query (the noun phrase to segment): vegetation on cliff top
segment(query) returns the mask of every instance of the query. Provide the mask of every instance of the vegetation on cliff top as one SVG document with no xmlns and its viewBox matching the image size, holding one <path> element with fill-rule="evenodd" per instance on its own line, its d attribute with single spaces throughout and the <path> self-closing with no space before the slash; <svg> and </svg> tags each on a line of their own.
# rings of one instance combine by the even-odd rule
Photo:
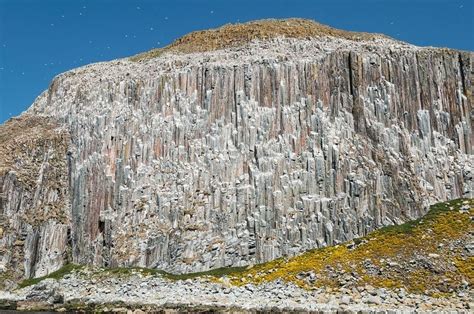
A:
<svg viewBox="0 0 474 314">
<path fill-rule="evenodd" d="M 210 51 L 222 49 L 230 47 L 240 46 L 255 39 L 265 40 L 277 37 L 298 38 L 303 38 L 329 36 L 358 41 L 363 40 L 370 40 L 383 35 L 358 32 L 353 32 L 337 29 L 306 19 L 290 18 L 292 19 L 270 19 L 253 21 L 245 23 L 227 24 L 219 28 L 192 32 L 178 39 L 166 47 L 156 49 L 136 55 L 130 58 L 133 61 L 138 61 L 151 59 L 159 56 L 164 52 L 187 53 Z"/>
</svg>

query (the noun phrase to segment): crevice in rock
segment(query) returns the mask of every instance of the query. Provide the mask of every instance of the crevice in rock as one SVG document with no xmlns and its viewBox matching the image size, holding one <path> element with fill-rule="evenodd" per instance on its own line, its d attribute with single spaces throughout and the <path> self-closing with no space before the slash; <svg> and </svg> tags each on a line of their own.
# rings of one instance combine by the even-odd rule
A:
<svg viewBox="0 0 474 314">
<path fill-rule="evenodd" d="M 235 128 L 239 127 L 238 126 L 237 124 L 238 122 L 238 117 L 237 115 L 238 111 L 237 106 L 238 108 L 237 100 L 236 81 L 236 76 L 237 66 L 234 66 L 233 69 L 233 91 L 234 105 L 235 121 Z"/>
<path fill-rule="evenodd" d="M 351 96 L 354 97 L 353 80 L 352 62 L 352 60 L 351 53 L 348 54 L 349 72 L 349 88 Z"/>
<path fill-rule="evenodd" d="M 417 82 L 420 82 L 420 67 L 418 55 L 419 54 L 415 54 L 416 72 L 417 78 Z M 418 89 L 419 87 L 418 95 L 419 93 L 420 101 L 420 108 L 423 109 L 424 109 L 424 103 L 423 98 L 422 87 L 421 86 L 417 84 L 415 87 Z"/>
<path fill-rule="evenodd" d="M 464 71 L 464 62 L 463 62 L 461 53 L 459 53 L 458 56 L 459 66 L 460 70 L 461 80 L 463 92 L 463 94 L 467 96 L 467 89 L 465 80 L 466 80 L 465 74 Z"/>
<path fill-rule="evenodd" d="M 65 257 L 66 262 L 71 262 L 73 261 L 72 254 L 72 231 L 70 225 L 67 229 L 66 236 L 66 259 Z"/>
<path fill-rule="evenodd" d="M 105 227 L 105 223 L 106 222 L 102 221 L 99 220 L 98 224 L 98 228 L 99 232 L 103 234 L 104 232 Z"/>
<path fill-rule="evenodd" d="M 29 278 L 34 278 L 35 276 L 35 267 L 37 263 L 38 249 L 40 235 L 39 234 L 39 230 L 34 230 L 34 231 L 31 248 L 30 265 L 29 264 L 30 267 Z"/>
</svg>

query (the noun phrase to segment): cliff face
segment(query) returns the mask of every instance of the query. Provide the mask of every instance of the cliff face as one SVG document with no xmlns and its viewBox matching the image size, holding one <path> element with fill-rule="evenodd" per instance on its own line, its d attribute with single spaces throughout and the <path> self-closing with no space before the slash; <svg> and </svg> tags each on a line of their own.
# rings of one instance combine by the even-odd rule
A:
<svg viewBox="0 0 474 314">
<path fill-rule="evenodd" d="M 108 266 L 129 265 L 159 268 L 174 272 L 190 272 L 225 266 L 257 263 L 354 238 L 385 225 L 397 223 L 421 216 L 433 202 L 462 197 L 473 197 L 474 138 L 472 134 L 472 89 L 473 53 L 443 49 L 420 48 L 381 37 L 357 40 L 338 37 L 321 36 L 308 38 L 269 38 L 218 50 L 183 54 L 172 52 L 138 62 L 125 59 L 83 67 L 60 75 L 23 116 L 2 126 L 0 135 L 11 131 L 15 123 L 30 119 L 49 119 L 48 132 L 24 127 L 17 133 L 30 132 L 12 145 L 28 141 L 21 153 L 3 149 L 0 159 L 5 165 L 0 175 L 2 227 L 0 246 L 0 269 L 11 271 L 25 255 L 26 261 L 17 275 L 38 276 L 48 273 L 67 261 Z M 28 174 L 32 181 L 22 182 L 19 174 L 27 167 L 37 167 Z M 7 158 L 15 159 L 16 164 L 6 163 Z"/>
<path fill-rule="evenodd" d="M 66 154 L 70 142 L 68 131 L 57 124 L 54 119 L 25 114 L 20 117 L 12 119 L 0 126 L 0 287 L 2 282 L 7 285 L 11 281 L 23 276 L 27 277 L 49 273 L 62 266 L 67 257 L 67 240 L 70 223 L 68 169 Z"/>
</svg>

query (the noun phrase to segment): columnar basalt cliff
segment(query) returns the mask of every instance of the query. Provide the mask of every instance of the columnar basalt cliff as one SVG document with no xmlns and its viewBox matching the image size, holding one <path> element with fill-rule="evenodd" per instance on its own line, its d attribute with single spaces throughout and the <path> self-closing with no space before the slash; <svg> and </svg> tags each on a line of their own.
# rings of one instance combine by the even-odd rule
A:
<svg viewBox="0 0 474 314">
<path fill-rule="evenodd" d="M 473 197 L 474 183 L 472 76 L 474 53 L 434 48 L 421 48 L 377 35 L 342 32 L 303 19 L 249 23 L 190 35 L 166 48 L 126 59 L 90 65 L 61 74 L 22 116 L 9 121 L 0 128 L 0 215 L 0 271 L 28 277 L 44 275 L 68 262 L 113 266 L 138 266 L 158 268 L 174 272 L 186 272 L 257 263 L 354 238 L 385 225 L 394 224 L 418 217 L 434 202 L 461 197 Z M 262 30 L 240 42 L 235 34 L 248 34 L 251 28 Z M 203 46 L 207 37 L 225 43 L 214 47 Z"/>
</svg>

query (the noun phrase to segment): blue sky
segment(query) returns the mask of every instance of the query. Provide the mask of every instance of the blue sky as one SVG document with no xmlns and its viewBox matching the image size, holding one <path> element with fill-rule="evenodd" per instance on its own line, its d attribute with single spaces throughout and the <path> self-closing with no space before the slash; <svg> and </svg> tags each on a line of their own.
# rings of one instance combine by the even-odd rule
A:
<svg viewBox="0 0 474 314">
<path fill-rule="evenodd" d="M 30 106 L 37 95 L 47 88 L 51 79 L 56 75 L 67 70 L 90 63 L 123 57 L 165 45 L 180 36 L 194 30 L 216 27 L 226 23 L 241 22 L 263 18 L 301 17 L 314 19 L 337 28 L 358 31 L 379 32 L 418 45 L 440 46 L 474 51 L 474 0 L 327 0 L 323 1 L 311 0 L 251 0 L 202 0 L 171 0 L 167 1 L 135 0 L 126 1 L 110 0 L 0 0 L 0 123 L 11 117 L 19 114 Z"/>
</svg>

